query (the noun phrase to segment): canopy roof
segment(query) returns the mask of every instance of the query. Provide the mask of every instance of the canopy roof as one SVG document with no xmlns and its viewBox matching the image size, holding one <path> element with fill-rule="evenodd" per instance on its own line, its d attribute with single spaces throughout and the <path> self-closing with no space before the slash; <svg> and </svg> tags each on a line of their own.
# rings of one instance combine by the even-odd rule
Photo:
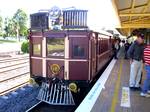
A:
<svg viewBox="0 0 150 112">
<path fill-rule="evenodd" d="M 150 0 L 112 0 L 113 5 L 117 13 L 118 17 L 120 21 L 120 26 L 122 27 L 118 28 L 117 28 L 120 33 L 124 35 L 129 36 L 134 29 L 143 28 L 150 28 Z"/>
</svg>

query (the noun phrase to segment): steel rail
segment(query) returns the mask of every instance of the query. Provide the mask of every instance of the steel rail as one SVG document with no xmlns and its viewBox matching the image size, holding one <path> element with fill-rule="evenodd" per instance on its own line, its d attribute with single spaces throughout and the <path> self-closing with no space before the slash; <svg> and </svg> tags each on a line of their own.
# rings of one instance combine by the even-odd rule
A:
<svg viewBox="0 0 150 112">
<path fill-rule="evenodd" d="M 21 68 L 26 67 L 27 67 L 27 65 L 23 65 L 25 66 L 17 67 L 12 69 L 1 71 L 0 73 L 4 73 L 7 72 Z"/>
<path fill-rule="evenodd" d="M 12 64 L 1 67 L 0 68 L 1 69 L 13 66 L 24 64 L 29 62 L 30 61 L 25 61 L 27 62 L 24 62 L 16 64 Z"/>
<path fill-rule="evenodd" d="M 17 61 L 25 59 L 29 59 L 29 57 L 17 57 L 19 58 L 15 58 L 9 59 L 11 58 L 6 59 L 2 59 L 1 58 L 0 63 L 4 63 L 8 62 Z"/>
<path fill-rule="evenodd" d="M 10 92 L 14 91 L 19 88 L 29 83 L 29 81 L 26 81 L 16 86 L 10 88 L 4 91 L 0 92 L 0 96 L 4 95 Z"/>
<path fill-rule="evenodd" d="M 40 104 L 43 102 L 41 101 L 40 101 L 34 105 L 24 112 L 28 112 L 32 110 Z"/>
<path fill-rule="evenodd" d="M 27 84 L 28 83 L 30 82 L 28 81 L 24 81 L 23 83 L 16 85 L 8 89 L 1 92 L 0 91 L 0 96 L 12 91 L 13 91 L 19 88 L 20 87 L 21 87 Z M 29 72 L 28 72 L 21 74 L 7 79 L 0 81 L 0 83 L 3 83 L 10 80 L 14 79 L 14 80 L 20 77 L 28 75 Z"/>
<path fill-rule="evenodd" d="M 24 73 L 11 77 L 0 81 L 0 83 L 6 82 L 6 81 L 14 79 L 28 74 L 30 72 L 25 72 L 27 73 Z"/>
</svg>

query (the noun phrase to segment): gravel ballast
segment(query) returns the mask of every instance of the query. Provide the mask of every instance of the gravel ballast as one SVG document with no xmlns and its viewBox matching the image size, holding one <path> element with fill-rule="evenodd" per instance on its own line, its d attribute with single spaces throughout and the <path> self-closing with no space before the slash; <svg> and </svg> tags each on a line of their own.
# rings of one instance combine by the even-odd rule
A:
<svg viewBox="0 0 150 112">
<path fill-rule="evenodd" d="M 8 94 L 5 96 L 0 96 L 0 112 L 24 112 L 28 109 L 40 101 L 36 99 L 37 96 L 39 91 L 39 87 L 33 86 L 35 87 L 31 86 L 28 86 L 28 85 L 26 86 L 21 89 L 21 88 L 17 90 L 14 92 L 12 92 Z"/>
</svg>

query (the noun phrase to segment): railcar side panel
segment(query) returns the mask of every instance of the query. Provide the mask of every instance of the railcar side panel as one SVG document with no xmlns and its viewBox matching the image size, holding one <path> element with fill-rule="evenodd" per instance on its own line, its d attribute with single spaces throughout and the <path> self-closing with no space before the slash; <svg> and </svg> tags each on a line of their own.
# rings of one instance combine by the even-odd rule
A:
<svg viewBox="0 0 150 112">
<path fill-rule="evenodd" d="M 100 34 L 100 36 L 98 38 L 98 43 L 97 41 L 98 44 L 97 49 L 98 47 L 97 58 L 98 56 L 97 61 L 97 71 L 101 70 L 104 65 L 108 62 L 111 57 L 111 50 L 109 45 L 110 43 L 110 36 Z"/>
<path fill-rule="evenodd" d="M 91 50 L 90 48 L 91 54 L 91 60 L 90 58 L 91 62 L 91 78 L 92 80 L 95 76 L 97 71 L 96 72 L 97 68 L 96 70 L 97 64 L 96 66 L 97 62 L 97 56 L 96 58 L 97 54 L 96 55 L 97 51 L 96 48 L 97 50 L 97 44 L 96 46 L 97 42 L 97 38 L 95 33 L 92 33 L 91 38 Z"/>
<path fill-rule="evenodd" d="M 101 70 L 103 66 L 107 63 L 110 58 L 110 51 L 105 51 L 107 52 L 102 53 L 104 54 L 98 55 L 98 71 Z"/>
<path fill-rule="evenodd" d="M 88 70 L 89 64 L 88 66 L 88 61 L 70 61 L 69 64 L 69 79 L 72 80 L 88 80 Z"/>
<path fill-rule="evenodd" d="M 30 38 L 30 67 L 31 77 L 32 75 L 37 76 L 42 76 L 43 71 L 42 66 L 43 62 L 42 64 L 42 57 L 41 59 L 42 55 L 42 38 L 43 40 L 42 35 L 42 33 L 40 32 L 32 32 L 32 34 Z M 40 66 L 37 66 L 38 65 Z"/>
<path fill-rule="evenodd" d="M 54 77 L 54 74 L 57 78 L 58 77 L 61 79 L 65 78 L 64 77 L 64 61 L 62 60 L 51 60 L 47 59 L 47 65 L 46 63 L 47 71 L 47 77 L 50 77 L 48 78 L 53 77 Z M 58 66 L 60 68 L 55 68 L 55 66 Z"/>
<path fill-rule="evenodd" d="M 34 31 L 31 33 L 32 37 L 43 37 L 43 33 L 40 31 Z"/>
<path fill-rule="evenodd" d="M 43 71 L 42 66 L 43 62 L 42 64 L 42 59 L 35 59 L 31 58 L 31 62 L 32 70 L 32 74 L 35 76 L 41 76 Z"/>
</svg>

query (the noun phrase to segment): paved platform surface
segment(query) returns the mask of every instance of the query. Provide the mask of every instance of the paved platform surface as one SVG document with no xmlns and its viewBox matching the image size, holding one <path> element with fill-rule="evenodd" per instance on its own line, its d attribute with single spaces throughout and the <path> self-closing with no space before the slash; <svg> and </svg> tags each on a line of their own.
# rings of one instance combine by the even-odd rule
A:
<svg viewBox="0 0 150 112">
<path fill-rule="evenodd" d="M 130 67 L 129 60 L 124 60 L 123 58 L 117 60 L 115 65 L 112 70 L 105 85 L 105 89 L 103 89 L 100 95 L 99 99 L 100 103 L 94 106 L 96 106 L 98 108 L 94 111 L 97 112 L 150 112 L 150 98 L 141 97 L 140 95 L 140 91 L 134 91 L 129 89 L 129 75 Z M 145 71 L 143 77 L 142 82 L 143 82 L 145 75 Z"/>
</svg>

